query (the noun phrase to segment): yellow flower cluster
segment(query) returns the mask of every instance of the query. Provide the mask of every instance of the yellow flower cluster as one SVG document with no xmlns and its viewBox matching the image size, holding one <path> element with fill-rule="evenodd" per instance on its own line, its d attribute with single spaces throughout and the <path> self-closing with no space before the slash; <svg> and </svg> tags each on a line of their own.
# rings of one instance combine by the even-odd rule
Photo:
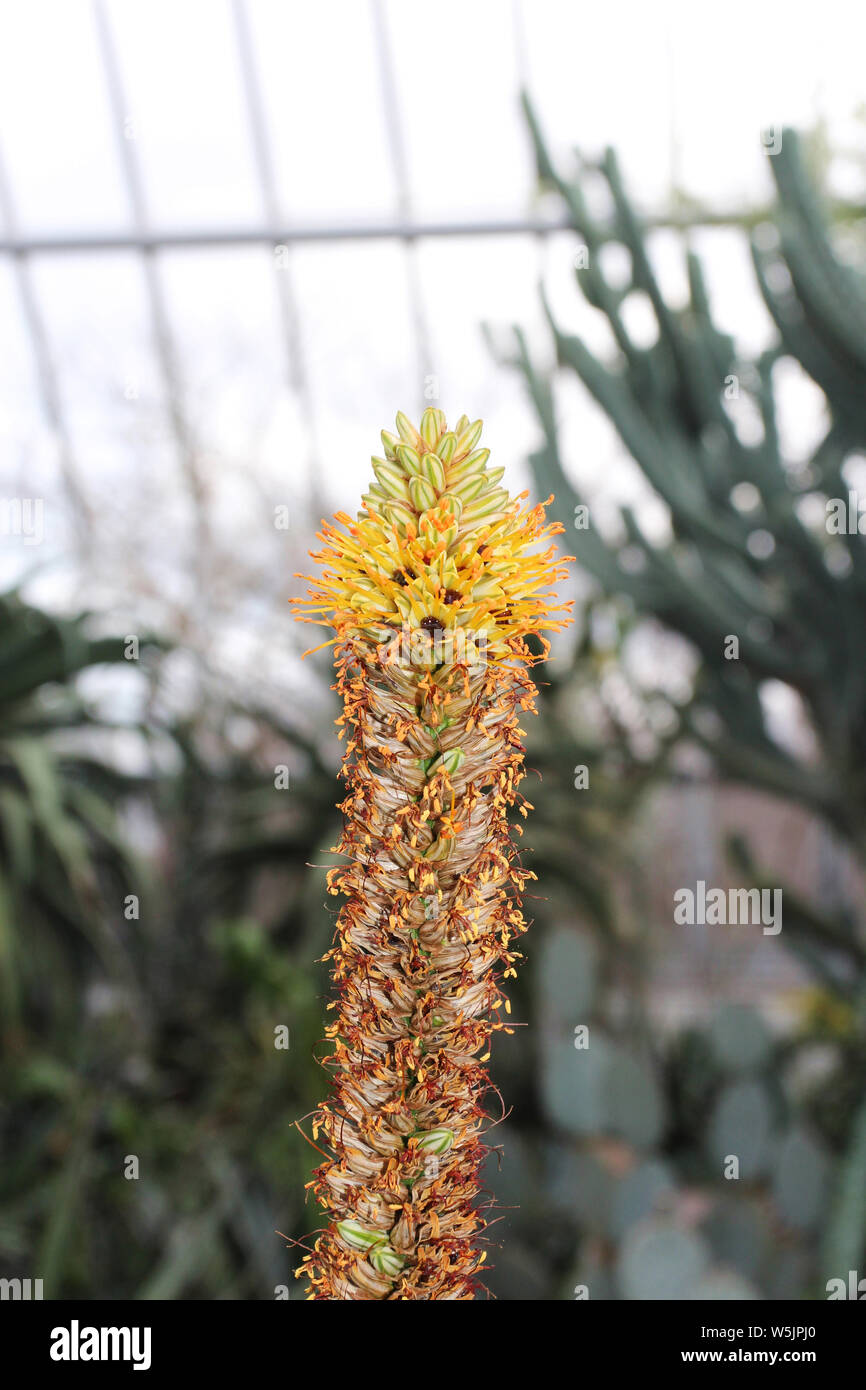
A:
<svg viewBox="0 0 866 1390">
<path fill-rule="evenodd" d="M 488 662 L 526 655 L 523 639 L 527 634 L 564 626 L 569 619 L 555 617 L 569 606 L 552 607 L 549 587 L 565 577 L 564 561 L 552 546 L 539 550 L 539 545 L 563 529 L 559 524 L 545 524 L 544 505 L 524 506 L 525 492 L 513 500 L 499 484 L 504 469 L 488 467 L 489 449 L 478 447 L 483 424 L 463 416 L 450 431 L 442 410 L 426 409 L 417 430 L 402 412 L 396 416 L 397 435 L 382 431 L 385 457 L 373 456 L 374 482 L 363 498 L 364 507 L 355 520 L 340 512 L 319 536 L 325 548 L 312 556 L 325 567 L 307 597 L 295 600 L 299 618 L 334 628 L 337 642 L 355 632 L 377 642 L 387 641 L 399 629 L 415 631 L 434 648 L 441 633 L 471 633 L 474 644 L 483 644 Z"/>
</svg>

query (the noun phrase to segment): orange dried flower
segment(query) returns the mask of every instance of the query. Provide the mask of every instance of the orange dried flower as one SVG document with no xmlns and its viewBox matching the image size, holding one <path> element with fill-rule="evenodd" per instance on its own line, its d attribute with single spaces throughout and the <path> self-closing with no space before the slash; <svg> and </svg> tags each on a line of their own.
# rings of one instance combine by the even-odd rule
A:
<svg viewBox="0 0 866 1390">
<path fill-rule="evenodd" d="M 519 906 L 523 887 L 534 875 L 519 865 L 508 809 L 531 809 L 518 789 L 524 773 L 520 713 L 533 710 L 535 690 L 526 670 L 548 654 L 546 632 L 566 626 L 569 604 L 555 605 L 551 587 L 568 573 L 550 540 L 563 527 L 545 522 L 544 505 L 526 506 L 498 486 L 503 469 L 488 469 L 489 450 L 478 448 L 482 425 L 463 416 L 451 432 L 441 410 L 427 409 L 417 429 L 399 413 L 396 436 L 382 431 L 385 457 L 373 457 L 374 482 L 356 519 L 341 513 L 320 534 L 322 572 L 296 604 L 296 617 L 332 628 L 344 736 L 344 831 L 337 849 L 349 862 L 328 874 L 329 893 L 346 895 L 329 958 L 338 992 L 331 1026 L 333 1093 L 316 1114 L 313 1137 L 331 1150 L 310 1183 L 329 1221 L 300 1267 L 312 1299 L 473 1299 L 480 1286 L 484 1217 L 477 1204 L 490 1080 L 486 1069 L 492 1034 L 504 1027 L 502 982 L 515 973 L 518 940 L 527 927 Z M 525 638 L 539 636 L 541 655 L 534 654 Z"/>
</svg>

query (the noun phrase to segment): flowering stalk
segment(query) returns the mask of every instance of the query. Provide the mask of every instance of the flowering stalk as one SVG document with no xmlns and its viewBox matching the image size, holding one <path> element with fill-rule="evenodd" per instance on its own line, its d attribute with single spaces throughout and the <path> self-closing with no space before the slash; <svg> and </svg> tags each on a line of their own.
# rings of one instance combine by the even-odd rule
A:
<svg viewBox="0 0 866 1390">
<path fill-rule="evenodd" d="M 563 527 L 545 523 L 544 506 L 525 507 L 499 486 L 504 469 L 488 469 L 489 450 L 478 447 L 482 424 L 462 417 L 451 432 L 441 410 L 427 409 L 417 429 L 399 413 L 396 436 L 383 430 L 384 457 L 373 457 L 374 482 L 355 521 L 343 512 L 320 533 L 322 574 L 296 603 L 298 618 L 333 628 L 338 689 L 344 701 L 340 737 L 348 734 L 342 771 L 347 787 L 340 851 L 349 863 L 328 873 L 328 892 L 346 895 L 329 958 L 339 993 L 331 1026 L 333 1094 L 314 1117 L 313 1138 L 323 1137 L 332 1151 L 310 1182 L 329 1220 L 301 1267 L 312 1299 L 473 1299 L 484 1258 L 479 1239 L 485 1223 L 477 1204 L 480 1183 L 491 1033 L 506 1028 L 501 982 L 515 974 L 516 943 L 526 928 L 518 900 L 531 873 L 520 866 L 506 812 L 515 804 L 524 817 L 531 807 L 518 789 L 524 773 L 519 714 L 534 709 L 535 689 L 526 670 L 548 653 L 534 655 L 524 639 L 566 625 L 568 604 L 554 607 L 548 586 L 564 577 L 563 560 L 546 541 Z"/>
</svg>

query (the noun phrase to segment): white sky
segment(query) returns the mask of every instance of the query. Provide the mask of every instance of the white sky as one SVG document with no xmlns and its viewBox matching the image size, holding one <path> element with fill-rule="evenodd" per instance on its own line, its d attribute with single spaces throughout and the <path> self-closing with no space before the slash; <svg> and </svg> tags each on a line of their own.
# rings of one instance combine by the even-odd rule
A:
<svg viewBox="0 0 866 1390">
<path fill-rule="evenodd" d="M 516 96 L 525 79 L 558 155 L 615 145 L 632 191 L 644 207 L 663 209 L 674 179 L 692 195 L 721 208 L 763 202 L 771 196 L 761 130 L 825 119 L 834 147 L 863 150 L 863 129 L 852 118 L 863 97 L 864 12 L 850 3 L 615 3 L 592 5 L 555 0 L 394 0 L 383 5 L 394 58 L 413 215 L 419 219 L 514 217 L 536 210 L 532 162 Z M 273 505 L 286 500 L 301 513 L 314 481 L 332 505 L 352 508 L 368 480 L 368 457 L 398 407 L 417 412 L 421 391 L 402 246 L 378 242 L 301 247 L 291 256 L 321 461 L 313 481 L 301 408 L 287 387 L 271 251 L 257 248 L 167 253 L 162 268 L 187 405 L 206 463 L 214 510 L 228 528 L 268 528 Z M 194 600 L 184 568 L 190 518 L 166 426 L 141 271 L 133 253 L 34 257 L 33 280 L 60 374 L 64 406 L 81 483 L 102 525 L 103 565 L 90 574 L 72 557 L 53 438 L 44 423 L 12 268 L 0 257 L 0 410 L 5 490 L 46 496 L 46 546 L 38 552 L 5 546 L 0 582 L 51 561 L 39 580 L 44 592 L 108 597 L 129 545 L 148 553 L 179 604 Z M 149 222 L 165 230 L 243 226 L 262 220 L 229 0 L 109 0 L 106 6 L 126 89 L 126 126 L 143 169 Z M 363 0 L 247 0 L 283 215 L 291 223 L 337 225 L 385 221 L 397 214 L 397 192 L 386 131 L 370 4 Z M 131 225 L 90 0 L 8 0 L 0 6 L 0 148 L 21 234 L 116 232 Z M 418 268 L 443 408 L 486 417 L 488 441 L 515 482 L 537 431 L 517 379 L 494 365 L 479 332 L 480 321 L 525 323 L 542 344 L 537 279 L 545 271 L 563 321 L 601 345 L 595 318 L 570 284 L 571 239 L 500 238 L 427 242 L 418 249 Z M 719 320 L 749 346 L 768 332 L 739 238 L 724 232 L 700 240 Z M 574 474 L 609 498 L 633 495 L 634 479 L 606 422 L 575 389 L 565 403 Z M 681 281 L 681 249 L 675 238 L 658 239 L 665 284 Z"/>
</svg>

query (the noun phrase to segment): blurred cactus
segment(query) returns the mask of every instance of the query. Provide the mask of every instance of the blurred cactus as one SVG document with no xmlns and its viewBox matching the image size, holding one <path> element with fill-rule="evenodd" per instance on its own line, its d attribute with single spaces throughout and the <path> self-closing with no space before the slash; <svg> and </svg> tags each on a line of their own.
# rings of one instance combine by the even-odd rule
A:
<svg viewBox="0 0 866 1390">
<path fill-rule="evenodd" d="M 653 268 L 646 231 L 627 199 L 616 158 L 610 150 L 597 166 L 585 161 L 573 182 L 555 172 L 529 107 L 541 178 L 559 192 L 590 255 L 575 277 L 589 304 L 605 313 L 620 359 L 608 368 L 576 336 L 559 330 L 551 306 L 544 301 L 561 368 L 574 371 L 605 411 L 670 514 L 670 540 L 654 544 L 631 508 L 621 510 L 629 550 L 606 543 L 590 520 L 580 536 L 580 561 L 606 592 L 627 597 L 639 610 L 674 628 L 700 652 L 701 664 L 693 699 L 679 713 L 689 736 L 710 748 L 722 772 L 816 810 L 862 853 L 866 846 L 866 665 L 854 640 L 862 624 L 866 542 L 861 534 L 834 537 L 824 523 L 824 497 L 849 498 L 842 465 L 866 440 L 866 342 L 862 329 L 866 299 L 864 277 L 836 259 L 804 172 L 797 134 L 786 130 L 780 152 L 769 161 L 781 194 L 776 224 L 755 228 L 751 244 L 762 292 L 780 331 L 779 341 L 753 362 L 738 359 L 732 338 L 715 328 L 699 259 L 687 255 L 690 298 L 676 310 L 664 299 Z M 825 391 L 831 417 L 824 435 L 805 467 L 785 457 L 778 434 L 773 369 L 785 355 L 793 355 Z M 552 383 L 533 363 L 519 329 L 516 355 L 538 412 L 545 442 L 530 460 L 540 493 L 556 492 L 555 512 L 570 525 L 582 500 L 568 478 L 561 455 Z M 763 681 L 782 680 L 801 695 L 823 755 L 814 765 L 785 751 L 767 732 L 760 696 Z M 651 302 L 659 336 L 651 347 L 637 347 L 624 325 L 623 303 L 638 292 Z M 610 224 L 593 218 L 582 192 L 582 180 L 589 172 L 604 177 L 615 209 Z M 625 247 L 631 269 L 627 285 L 614 284 L 604 271 L 603 247 Z M 747 443 L 730 400 L 751 402 L 761 438 Z M 821 501 L 817 525 L 805 521 L 807 497 Z M 725 658 L 727 636 L 739 638 L 739 660 Z"/>
<path fill-rule="evenodd" d="M 825 502 L 849 497 L 846 463 L 866 443 L 866 288 L 862 272 L 840 261 L 806 173 L 800 140 L 788 130 L 770 163 L 779 193 L 776 215 L 750 231 L 756 279 L 778 332 L 774 345 L 751 361 L 739 357 L 733 339 L 715 326 L 699 259 L 687 253 L 689 300 L 677 308 L 666 300 L 653 267 L 651 235 L 629 202 L 615 155 L 579 161 L 573 177 L 557 171 L 527 102 L 540 180 L 559 195 L 584 249 L 574 275 L 586 302 L 605 317 L 616 351 L 607 364 L 558 324 L 555 308 L 543 297 L 560 373 L 575 374 L 605 411 L 669 515 L 667 538 L 651 538 L 636 508 L 623 507 L 620 540 L 606 540 L 586 510 L 576 540 L 580 563 L 628 625 L 650 617 L 685 638 L 698 658 L 690 695 L 670 704 L 674 747 L 687 740 L 709 752 L 719 775 L 807 807 L 846 841 L 862 864 L 866 849 L 866 664 L 858 638 L 863 619 L 866 540 L 855 528 L 838 535 L 826 523 Z M 540 1081 L 546 1113 L 559 1131 L 573 1136 L 598 1170 L 575 1179 L 596 1193 L 589 1212 L 575 1194 L 574 1232 L 584 1236 L 580 1260 L 562 1285 L 592 1283 L 592 1297 L 824 1297 L 823 1279 L 861 1264 L 866 1250 L 866 1151 L 862 1105 L 865 1076 L 866 977 L 862 915 L 852 908 L 832 913 L 787 891 L 784 938 L 845 1022 L 825 1045 L 822 1019 L 806 1015 L 795 1038 L 773 1038 L 752 1010 L 726 1005 L 705 1029 L 695 1026 L 647 1051 L 646 1039 L 622 1038 L 630 1064 L 613 1081 L 617 1044 L 608 1035 L 603 998 L 594 999 L 592 1065 L 567 1060 L 568 1040 L 548 1041 Z M 585 503 L 566 470 L 557 406 L 557 376 L 538 363 L 520 329 L 503 357 L 523 373 L 544 437 L 529 461 L 540 496 L 556 493 L 555 514 L 569 527 Z M 777 418 L 778 370 L 783 358 L 793 358 L 824 392 L 828 417 L 823 437 L 805 462 L 786 454 Z M 762 693 L 772 679 L 796 690 L 814 737 L 815 757 L 784 748 L 767 729 Z M 650 305 L 656 331 L 649 347 L 637 343 L 627 328 L 629 303 L 637 295 Z M 748 882 L 762 883 L 762 871 L 741 839 L 731 841 L 731 855 Z M 740 1160 L 743 1197 L 729 1197 L 721 1167 L 730 1153 Z M 796 1081 L 798 1063 L 829 1045 L 816 1078 Z M 587 182 L 605 185 L 610 217 L 596 217 Z M 595 1233 L 600 1209 L 614 1213 L 614 1249 Z M 639 1113 L 656 1090 L 644 1127 L 618 1124 L 616 1114 Z M 557 977 L 545 1013 L 555 1018 L 568 986 Z M 625 282 L 609 272 L 611 246 L 630 267 Z M 577 982 L 555 937 L 546 947 Z M 727 660 L 726 641 L 737 637 L 738 660 Z M 665 758 L 658 756 L 646 779 L 664 772 Z M 776 1247 L 770 1231 L 785 1232 L 784 1248 Z M 552 981 L 556 964 L 543 968 L 540 980 Z"/>
</svg>

